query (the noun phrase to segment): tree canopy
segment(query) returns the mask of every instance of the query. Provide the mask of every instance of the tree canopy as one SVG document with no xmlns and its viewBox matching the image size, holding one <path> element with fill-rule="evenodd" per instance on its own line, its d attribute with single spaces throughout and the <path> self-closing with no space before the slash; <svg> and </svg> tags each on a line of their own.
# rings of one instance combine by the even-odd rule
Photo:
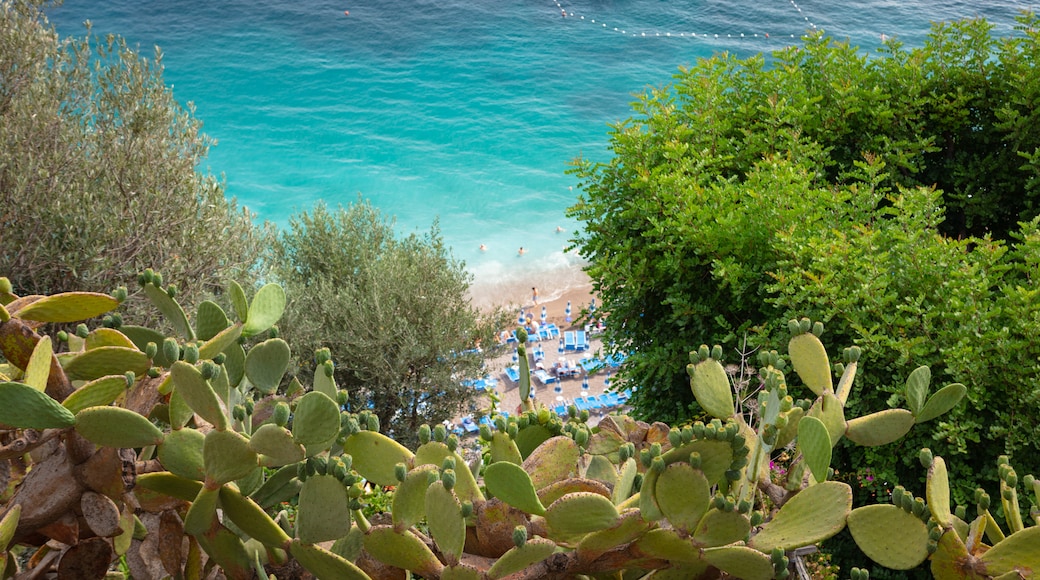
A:
<svg viewBox="0 0 1040 580">
<path fill-rule="evenodd" d="M 150 60 L 116 36 L 98 37 L 89 32 L 78 38 L 60 38 L 42 12 L 42 2 L 0 2 L 0 225 L 4 251 L 0 253 L 0 267 L 20 294 L 37 294 L 74 290 L 109 291 L 149 267 L 161 268 L 171 279 L 182 280 L 180 295 L 186 304 L 197 304 L 205 294 L 222 287 L 228 276 L 249 281 L 264 239 L 264 230 L 253 225 L 253 216 L 227 199 L 221 182 L 197 171 L 211 144 L 189 106 L 181 107 L 163 81 L 162 54 L 157 50 Z"/>
<path fill-rule="evenodd" d="M 841 467 L 869 465 L 889 481 L 915 477 L 916 448 L 929 446 L 944 454 L 977 457 L 1019 451 L 1032 440 L 1023 427 L 1036 421 L 1040 351 L 1032 338 L 1040 328 L 1036 306 L 1037 157 L 1040 146 L 1037 18 L 1024 14 L 1013 37 L 994 38 L 990 24 L 980 20 L 935 25 L 925 45 L 911 50 L 891 40 L 873 56 L 819 34 L 766 58 L 717 55 L 677 74 L 674 85 L 646 93 L 634 105 L 635 116 L 613 127 L 611 160 L 600 164 L 580 158 L 573 168 L 583 194 L 568 212 L 585 226 L 574 242 L 585 259 L 608 320 L 606 341 L 630 354 L 620 376 L 638 389 L 633 401 L 640 416 L 677 423 L 698 415 L 686 372 L 687 354 L 702 344 L 726 344 L 730 349 L 777 348 L 787 330 L 777 323 L 803 315 L 826 323 L 825 343 L 837 348 L 856 344 L 865 348 L 859 405 L 897 405 L 908 365 L 930 364 L 938 380 L 967 384 L 969 401 L 928 434 L 907 438 L 902 455 L 890 449 L 869 450 Z M 994 478 L 992 467 L 967 461 L 956 484 L 962 501 L 980 474 Z M 1040 466 L 1034 457 L 1020 456 L 1034 470 Z"/>
<path fill-rule="evenodd" d="M 496 351 L 495 331 L 504 323 L 501 316 L 485 315 L 475 310 L 466 297 L 470 276 L 461 262 L 453 258 L 443 243 L 435 224 L 427 234 L 395 238 L 393 224 L 368 203 L 361 201 L 332 211 L 323 204 L 293 217 L 274 248 L 272 261 L 274 274 L 285 287 L 290 301 L 284 320 L 283 333 L 304 357 L 320 348 L 329 348 L 335 365 L 335 380 L 350 392 L 352 409 L 369 408 L 379 417 L 381 428 L 403 442 L 412 443 L 421 424 L 437 424 L 456 415 L 474 401 L 476 390 L 463 382 L 484 375 L 484 361 Z"/>
</svg>

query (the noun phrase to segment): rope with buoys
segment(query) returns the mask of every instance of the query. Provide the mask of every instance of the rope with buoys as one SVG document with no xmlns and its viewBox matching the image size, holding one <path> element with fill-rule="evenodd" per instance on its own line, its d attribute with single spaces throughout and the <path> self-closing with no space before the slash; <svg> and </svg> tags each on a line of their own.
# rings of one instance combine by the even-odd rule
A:
<svg viewBox="0 0 1040 580">
<path fill-rule="evenodd" d="M 553 0 L 563 17 L 569 18 L 595 25 L 604 30 L 632 37 L 690 38 L 701 39 L 767 39 L 774 38 L 781 39 L 799 38 L 802 33 L 772 34 L 765 32 L 711 32 L 698 32 L 649 30 L 634 30 L 625 27 L 611 26 L 600 20 L 567 10 L 560 0 Z M 795 0 L 789 0 L 791 5 L 803 19 L 809 29 L 817 30 L 816 24 L 807 17 Z"/>
</svg>

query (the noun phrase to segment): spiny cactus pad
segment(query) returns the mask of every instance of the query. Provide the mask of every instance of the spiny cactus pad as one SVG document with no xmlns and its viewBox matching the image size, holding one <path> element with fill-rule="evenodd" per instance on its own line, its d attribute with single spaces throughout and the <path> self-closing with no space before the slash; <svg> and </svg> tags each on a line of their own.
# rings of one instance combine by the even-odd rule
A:
<svg viewBox="0 0 1040 580">
<path fill-rule="evenodd" d="M 537 447 L 524 461 L 522 465 L 525 471 L 531 475 L 531 479 L 536 489 L 540 489 L 554 482 L 576 475 L 576 466 L 580 451 L 573 439 L 569 437 L 557 436 L 547 440 Z"/>
<path fill-rule="evenodd" d="M 847 424 L 845 419 L 843 406 L 838 398 L 832 394 L 828 393 L 816 399 L 806 416 L 815 417 L 822 421 L 827 428 L 828 433 L 830 437 L 832 446 L 836 445 L 847 429 Z"/>
<path fill-rule="evenodd" d="M 143 288 L 144 292 L 152 303 L 156 306 L 182 339 L 190 341 L 196 340 L 194 330 L 189 322 L 185 313 L 181 307 L 165 290 L 158 287 L 151 283 L 146 283 Z"/>
<path fill-rule="evenodd" d="M 62 406 L 74 414 L 86 408 L 96 406 L 108 406 L 127 390 L 128 386 L 126 377 L 122 375 L 109 375 L 86 383 L 71 394 L 62 402 Z"/>
<path fill-rule="evenodd" d="M 249 440 L 250 447 L 256 452 L 262 455 L 262 463 L 268 467 L 278 467 L 303 460 L 306 456 L 303 446 L 294 441 L 291 433 L 283 427 L 268 422 L 254 431 Z"/>
<path fill-rule="evenodd" d="M 137 413 L 120 407 L 90 407 L 76 414 L 76 430 L 85 438 L 97 445 L 120 448 L 133 448 L 157 445 L 163 441 L 164 435 L 151 421 Z"/>
<path fill-rule="evenodd" d="M 69 378 L 75 380 L 94 380 L 109 375 L 122 374 L 130 370 L 139 376 L 145 375 L 150 367 L 150 361 L 147 355 L 143 352 L 134 348 L 107 346 L 84 351 L 65 363 L 64 369 Z"/>
<path fill-rule="evenodd" d="M 903 409 L 888 409 L 849 420 L 847 424 L 846 436 L 856 444 L 866 446 L 876 446 L 888 444 L 901 438 L 908 433 L 915 423 L 913 412 Z"/>
<path fill-rule="evenodd" d="M 919 414 L 924 407 L 927 397 L 931 376 L 929 367 L 925 366 L 919 366 L 908 376 L 906 384 L 906 397 L 909 410 L 915 415 Z"/>
<path fill-rule="evenodd" d="M 178 429 L 166 434 L 163 441 L 157 448 L 157 456 L 164 467 L 176 475 L 189 479 L 201 481 L 205 478 L 203 451 L 205 440 L 205 435 L 194 429 Z"/>
<path fill-rule="evenodd" d="M 268 395 L 275 392 L 288 366 L 291 355 L 289 345 L 283 340 L 279 338 L 273 338 L 253 346 L 247 355 L 245 361 L 245 373 L 250 382 L 263 394 Z"/>
<path fill-rule="evenodd" d="M 833 392 L 831 369 L 828 356 L 822 343 L 816 335 L 811 333 L 803 333 L 791 338 L 788 348 L 793 367 L 806 386 L 818 396 L 826 392 Z"/>
<path fill-rule="evenodd" d="M 700 547 L 712 547 L 726 545 L 746 539 L 750 530 L 750 521 L 746 516 L 735 511 L 724 511 L 712 508 L 706 512 L 693 533 L 693 542 Z"/>
<path fill-rule="evenodd" d="M 39 340 L 34 348 L 24 372 L 23 381 L 26 384 L 42 392 L 46 389 L 49 374 L 53 355 L 52 343 L 50 337 L 44 336 Z"/>
<path fill-rule="evenodd" d="M 916 423 L 922 423 L 935 418 L 945 413 L 955 407 L 966 394 L 967 389 L 963 384 L 957 383 L 953 383 L 944 387 L 929 397 L 921 411 L 916 418 Z"/>
<path fill-rule="evenodd" d="M 380 561 L 412 572 L 424 576 L 439 576 L 444 566 L 429 549 L 425 543 L 408 530 L 398 534 L 390 526 L 374 526 L 364 537 L 364 547 L 373 557 Z"/>
<path fill-rule="evenodd" d="M 466 538 L 466 523 L 461 512 L 461 506 L 452 492 L 446 489 L 442 481 L 436 481 L 425 490 L 425 510 L 430 533 L 441 552 L 456 562 L 461 558 Z"/>
<path fill-rule="evenodd" d="M 334 540 L 346 535 L 351 527 L 349 500 L 346 489 L 340 481 L 331 475 L 320 475 L 316 474 L 307 478 L 300 491 L 296 525 L 296 536 L 300 541 L 310 544 Z"/>
<path fill-rule="evenodd" d="M 255 469 L 259 469 L 257 454 L 250 448 L 248 439 L 235 431 L 221 431 L 213 430 L 206 434 L 203 451 L 205 470 L 207 479 L 218 484 L 222 484 L 245 477 Z"/>
<path fill-rule="evenodd" d="M 258 504 L 249 498 L 244 496 L 230 486 L 221 486 L 219 493 L 221 506 L 225 515 L 231 518 L 232 522 L 250 536 L 271 547 L 286 547 L 291 539 Z"/>
<path fill-rule="evenodd" d="M 810 416 L 802 418 L 799 422 L 797 447 L 801 452 L 816 481 L 825 481 L 827 476 L 832 454 L 832 444 L 826 426 L 819 419 Z"/>
<path fill-rule="evenodd" d="M 242 328 L 242 324 L 237 324 L 223 329 L 209 339 L 199 347 L 199 355 L 201 359 L 211 359 L 226 350 L 227 348 L 236 343 L 241 336 Z"/>
<path fill-rule="evenodd" d="M 337 435 L 340 427 L 340 410 L 336 402 L 322 393 L 312 391 L 300 397 L 297 401 L 292 430 L 294 440 L 301 445 L 308 446 L 324 443 Z M 370 432 L 358 432 L 357 435 Z M 386 460 L 392 459 L 386 456 Z"/>
<path fill-rule="evenodd" d="M 228 428 L 228 420 L 226 414 L 217 395 L 207 380 L 202 376 L 201 372 L 196 366 L 183 361 L 176 361 L 171 368 L 171 376 L 177 390 L 184 401 L 194 412 L 221 431 Z"/>
<path fill-rule="evenodd" d="M 985 565 L 986 573 L 992 576 L 998 576 L 1012 572 L 1020 572 L 1027 575 L 1040 570 L 1040 527 L 1032 526 L 1021 530 L 1010 535 L 993 546 L 979 558 Z"/>
<path fill-rule="evenodd" d="M 487 571 L 487 577 L 491 580 L 497 580 L 523 570 L 534 564 L 547 558 L 555 551 L 556 545 L 547 539 L 535 537 L 530 539 L 521 547 L 514 547 L 501 556 Z"/>
<path fill-rule="evenodd" d="M 787 550 L 820 542 L 840 532 L 844 525 L 852 504 L 852 490 L 846 483 L 827 481 L 808 487 L 797 494 L 781 507 L 772 520 L 751 539 L 750 545 L 763 552 L 770 552 L 777 547 Z"/>
<path fill-rule="evenodd" d="M 320 580 L 371 580 L 369 576 L 351 562 L 331 552 L 320 547 L 302 543 L 298 540 L 294 540 L 290 545 L 289 550 L 293 557 L 297 559 L 303 566 Z"/>
<path fill-rule="evenodd" d="M 67 292 L 44 297 L 18 310 L 17 315 L 21 319 L 49 323 L 67 323 L 80 321 L 95 317 L 119 307 L 119 301 L 111 296 L 103 294 L 88 292 Z"/>
<path fill-rule="evenodd" d="M 938 523 L 944 527 L 952 524 L 953 517 L 950 507 L 950 491 L 946 464 L 942 457 L 935 457 L 928 471 L 926 494 L 927 502 L 932 515 Z"/>
<path fill-rule="evenodd" d="M 656 481 L 655 493 L 658 504 L 662 512 L 675 527 L 688 531 L 693 531 L 701 520 L 708 508 L 711 496 L 710 485 L 702 472 L 692 467 L 687 463 L 676 463 L 667 467 Z"/>
<path fill-rule="evenodd" d="M 425 505 L 426 491 L 430 484 L 430 475 L 437 476 L 438 468 L 433 465 L 422 465 L 408 472 L 404 480 L 397 487 L 393 496 L 391 513 L 396 531 L 402 531 L 421 521 L 426 514 Z"/>
<path fill-rule="evenodd" d="M 546 509 L 539 500 L 533 483 L 528 473 L 521 466 L 508 462 L 496 462 L 486 467 L 484 475 L 484 481 L 489 493 L 516 508 L 530 514 L 539 515 L 545 515 Z"/>
<path fill-rule="evenodd" d="M 243 336 L 248 337 L 261 333 L 271 327 L 282 317 L 286 304 L 286 297 L 283 289 L 279 285 L 271 283 L 264 286 L 258 291 L 249 307 L 243 330 Z"/>
<path fill-rule="evenodd" d="M 711 565 L 729 574 L 735 578 L 739 578 L 743 580 L 768 580 L 773 577 L 774 571 L 773 566 L 768 556 L 745 546 L 721 546 L 713 548 L 708 548 L 703 551 L 703 559 Z"/>
<path fill-rule="evenodd" d="M 927 546 L 929 538 L 927 525 L 918 518 L 899 507 L 889 504 L 878 504 L 857 508 L 849 514 L 847 524 L 854 540 L 864 554 L 879 564 L 888 568 L 899 570 L 909 570 L 921 564 L 928 556 Z"/>
<path fill-rule="evenodd" d="M 614 526 L 588 534 L 579 543 L 577 548 L 580 557 L 587 560 L 591 560 L 616 547 L 634 540 L 650 529 L 650 523 L 644 521 L 636 508 L 623 511 L 618 521 Z"/>
<path fill-rule="evenodd" d="M 691 389 L 698 403 L 711 416 L 722 419 L 732 416 L 734 412 L 734 403 L 729 378 L 720 362 L 711 357 L 696 364 L 689 365 L 688 370 L 691 376 Z"/>
<path fill-rule="evenodd" d="M 598 494 L 586 492 L 580 492 L 566 495 L 552 503 L 547 509 L 545 513 L 546 524 L 551 536 L 558 534 L 564 537 L 586 534 L 613 526 L 619 521 L 619 515 L 613 503 L 608 499 Z"/>
<path fill-rule="evenodd" d="M 399 443 L 377 432 L 371 431 L 360 431 L 347 438 L 343 445 L 343 452 L 353 457 L 353 468 L 365 479 L 375 484 L 384 486 L 397 485 L 398 481 L 395 475 L 395 464 L 400 463 L 410 464 L 414 454 Z"/>
<path fill-rule="evenodd" d="M 0 389 L 0 423 L 15 428 L 30 428 L 37 429 L 64 428 L 72 426 L 76 420 L 74 414 L 45 393 L 31 386 L 17 382 L 1 382 Z"/>
</svg>

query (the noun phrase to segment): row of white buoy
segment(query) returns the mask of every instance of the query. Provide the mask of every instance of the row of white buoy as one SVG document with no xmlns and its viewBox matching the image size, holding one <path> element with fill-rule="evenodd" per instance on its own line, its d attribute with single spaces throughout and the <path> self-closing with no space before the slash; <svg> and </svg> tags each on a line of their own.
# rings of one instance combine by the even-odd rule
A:
<svg viewBox="0 0 1040 580">
<path fill-rule="evenodd" d="M 799 38 L 799 34 L 770 35 L 769 33 L 709 33 L 658 31 L 632 31 L 622 28 L 609 26 L 603 22 L 598 22 L 593 18 L 587 18 L 583 15 L 567 11 L 559 0 L 553 0 L 560 12 L 562 17 L 573 18 L 592 24 L 598 24 L 602 29 L 628 36 L 637 37 L 667 37 L 688 38 L 721 39 L 725 38 L 732 39 L 775 38 Z M 804 19 L 808 27 L 814 30 L 818 27 L 804 14 L 802 10 L 794 0 L 789 0 L 791 4 Z"/>
</svg>

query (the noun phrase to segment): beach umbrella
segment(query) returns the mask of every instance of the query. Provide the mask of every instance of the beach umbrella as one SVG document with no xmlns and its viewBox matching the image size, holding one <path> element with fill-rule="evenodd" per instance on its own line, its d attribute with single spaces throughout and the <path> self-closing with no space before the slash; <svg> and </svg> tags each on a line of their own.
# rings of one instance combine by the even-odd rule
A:
<svg viewBox="0 0 1040 580">
<path fill-rule="evenodd" d="M 582 386 L 582 390 L 588 390 L 589 388 L 589 384 L 588 377 L 587 375 L 583 377 Z"/>
<path fill-rule="evenodd" d="M 564 341 L 562 338 L 559 342 L 558 350 L 558 354 L 562 355 L 565 351 L 565 346 Z"/>
<path fill-rule="evenodd" d="M 518 362 L 518 353 L 515 349 L 514 352 L 512 355 L 512 361 L 514 362 Z"/>
<path fill-rule="evenodd" d="M 565 308 L 566 322 L 569 323 L 573 320 L 571 316 L 572 312 L 571 303 L 572 302 L 568 301 Z"/>
<path fill-rule="evenodd" d="M 562 393 L 562 387 L 558 381 L 554 387 L 554 391 L 558 394 Z M 558 400 L 562 400 L 561 397 L 557 397 Z"/>
<path fill-rule="evenodd" d="M 606 374 L 605 382 L 605 386 L 609 387 L 611 381 L 610 376 L 611 374 L 609 370 L 608 370 Z"/>
<path fill-rule="evenodd" d="M 595 298 L 590 299 L 589 311 L 594 313 L 596 309 Z"/>
<path fill-rule="evenodd" d="M 525 319 L 526 319 L 523 309 L 520 309 L 520 311 L 518 317 L 518 323 L 522 325 L 525 323 Z"/>
<path fill-rule="evenodd" d="M 544 325 L 547 321 L 547 310 L 546 306 L 542 306 L 541 314 L 540 319 L 541 317 L 541 323 Z"/>
</svg>

